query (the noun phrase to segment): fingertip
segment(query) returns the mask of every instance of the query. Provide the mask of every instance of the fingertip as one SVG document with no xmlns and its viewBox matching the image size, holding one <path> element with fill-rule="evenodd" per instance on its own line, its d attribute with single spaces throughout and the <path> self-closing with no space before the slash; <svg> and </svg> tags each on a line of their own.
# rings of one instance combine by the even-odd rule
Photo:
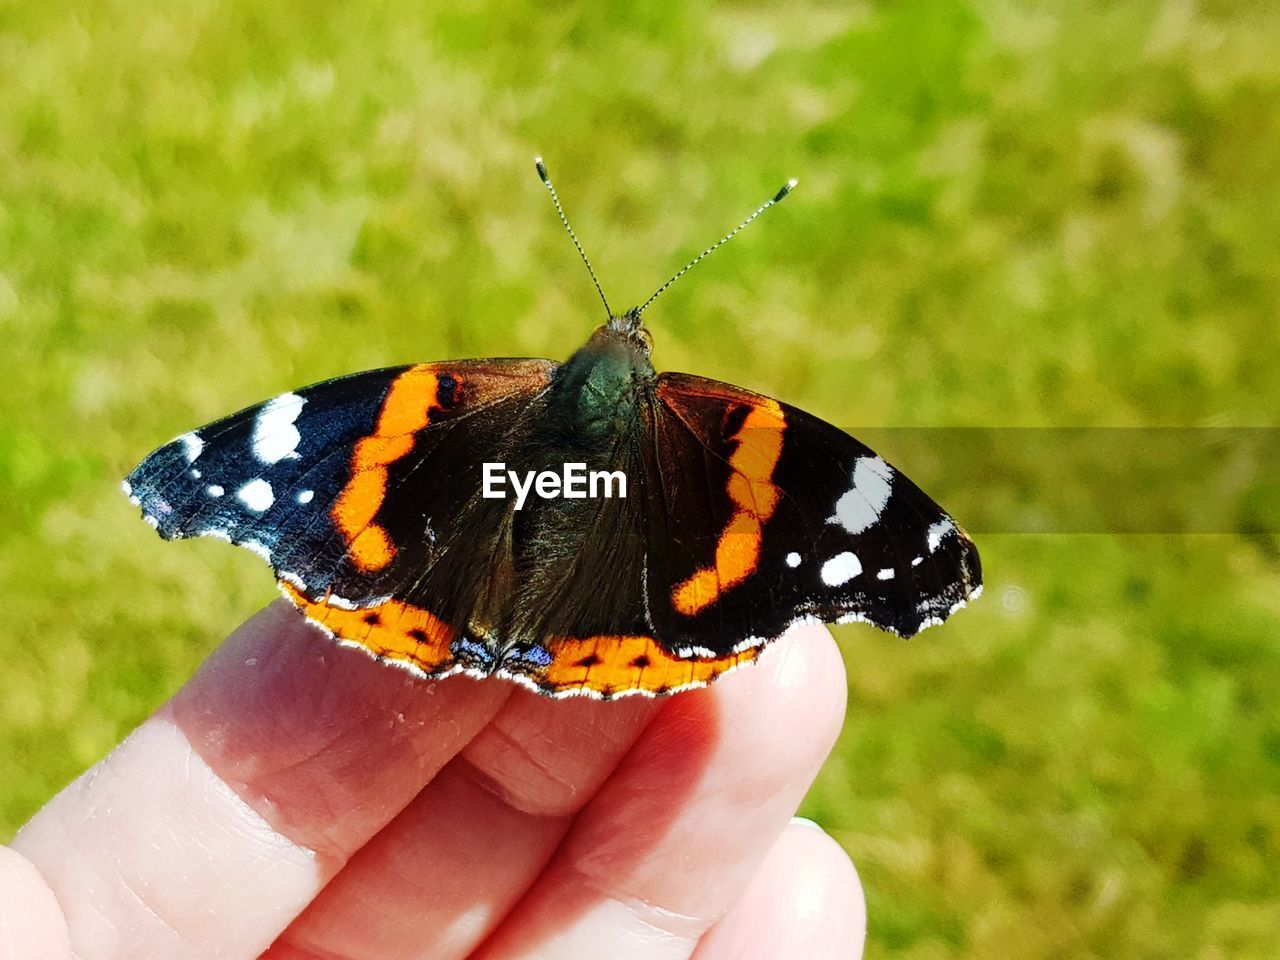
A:
<svg viewBox="0 0 1280 960">
<path fill-rule="evenodd" d="M 804 732 L 803 753 L 812 754 L 818 763 L 826 756 L 839 734 L 845 718 L 847 686 L 844 664 L 831 633 L 823 624 L 801 624 L 789 630 L 763 653 L 754 669 L 740 671 L 730 678 L 736 686 L 727 700 L 735 705 L 735 723 L 743 723 L 743 712 L 773 732 L 764 742 L 773 742 L 784 754 L 797 755 L 797 736 Z"/>
<path fill-rule="evenodd" d="M 324 639 L 285 600 L 277 599 L 255 614 L 233 631 L 222 644 L 215 649 L 174 699 L 179 709 L 188 709 L 208 698 L 210 691 L 218 691 L 222 696 L 221 708 L 227 706 L 226 700 L 234 698 L 250 699 L 264 683 L 270 682 L 277 692 L 273 699 L 279 701 L 288 677 L 300 673 L 303 659 L 323 658 L 325 651 L 318 641 Z"/>
<path fill-rule="evenodd" d="M 806 818 L 794 817 L 781 837 L 773 852 L 781 872 L 810 877 L 809 889 L 802 891 L 797 883 L 793 914 L 799 918 L 818 922 L 823 916 L 842 921 L 843 933 L 856 940 L 858 952 L 862 950 L 866 927 L 866 909 L 865 896 L 856 867 L 846 851 L 816 822 Z"/>
<path fill-rule="evenodd" d="M 732 909 L 702 938 L 694 960 L 718 960 L 748 956 L 766 956 L 780 960 L 844 960 L 861 957 L 865 943 L 866 921 L 865 899 L 855 866 L 841 847 L 815 823 L 795 817 L 781 835 Z"/>
<path fill-rule="evenodd" d="M 776 653 L 779 661 L 775 668 L 776 683 L 782 686 L 803 688 L 811 694 L 815 692 L 815 688 L 838 703 L 839 713 L 843 717 L 847 687 L 845 668 L 839 649 L 828 627 L 819 623 L 802 623 L 792 628 L 778 640 Z"/>
</svg>

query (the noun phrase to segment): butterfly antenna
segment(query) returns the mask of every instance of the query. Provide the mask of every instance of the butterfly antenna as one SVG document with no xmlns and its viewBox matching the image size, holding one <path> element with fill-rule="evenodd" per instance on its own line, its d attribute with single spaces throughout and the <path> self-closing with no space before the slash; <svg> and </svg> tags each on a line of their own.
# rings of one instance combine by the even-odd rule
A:
<svg viewBox="0 0 1280 960">
<path fill-rule="evenodd" d="M 540 156 L 535 158 L 535 165 L 539 175 L 549 192 L 557 213 L 587 269 L 609 317 L 613 316 L 606 297 L 600 283 L 583 247 L 576 236 L 563 210 L 542 158 Z"/>
<path fill-rule="evenodd" d="M 780 202 L 794 189 L 798 182 L 795 178 L 789 180 L 774 196 L 762 205 L 736 227 L 693 259 L 658 288 L 634 313 L 638 316 L 656 299 L 692 268 L 743 230 L 768 209 Z"/>
</svg>

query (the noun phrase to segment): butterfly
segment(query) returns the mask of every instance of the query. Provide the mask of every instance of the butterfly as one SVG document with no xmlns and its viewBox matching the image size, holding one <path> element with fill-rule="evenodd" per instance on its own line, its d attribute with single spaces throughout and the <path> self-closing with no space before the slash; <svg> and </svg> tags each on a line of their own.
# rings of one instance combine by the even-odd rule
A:
<svg viewBox="0 0 1280 960">
<path fill-rule="evenodd" d="M 412 364 L 353 374 L 289 392 L 182 435 L 148 455 L 126 478 L 123 489 L 164 539 L 215 536 L 249 549 L 270 563 L 283 594 L 311 621 L 336 640 L 429 679 L 456 674 L 510 679 L 550 697 L 660 695 L 700 687 L 755 658 L 797 621 L 863 621 L 904 637 L 942 621 L 981 593 L 981 566 L 975 545 L 957 524 L 910 480 L 849 434 L 791 405 L 729 384 L 687 374 L 655 372 L 642 313 L 671 283 L 789 193 L 794 181 L 663 285 L 644 305 L 614 315 L 539 158 L 537 168 L 610 316 L 568 360 L 491 359 Z"/>
</svg>

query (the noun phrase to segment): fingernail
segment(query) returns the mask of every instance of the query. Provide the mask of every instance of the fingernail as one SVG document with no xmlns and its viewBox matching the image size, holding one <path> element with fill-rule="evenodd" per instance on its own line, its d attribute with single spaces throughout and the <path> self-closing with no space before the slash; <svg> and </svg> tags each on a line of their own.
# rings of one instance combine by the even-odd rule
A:
<svg viewBox="0 0 1280 960">
<path fill-rule="evenodd" d="M 821 833 L 826 833 L 822 826 L 815 821 L 811 819 L 799 816 L 795 816 L 791 818 L 790 824 L 800 826 L 815 830 Z"/>
</svg>

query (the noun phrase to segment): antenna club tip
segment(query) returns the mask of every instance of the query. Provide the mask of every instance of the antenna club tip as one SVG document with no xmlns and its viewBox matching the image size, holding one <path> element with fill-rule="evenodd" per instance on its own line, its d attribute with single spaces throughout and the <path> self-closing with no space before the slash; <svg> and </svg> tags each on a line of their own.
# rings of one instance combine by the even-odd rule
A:
<svg viewBox="0 0 1280 960">
<path fill-rule="evenodd" d="M 536 169 L 541 179 L 544 183 L 548 182 L 549 176 L 545 165 L 541 156 L 536 156 L 534 159 Z"/>
<path fill-rule="evenodd" d="M 783 186 L 774 197 L 774 203 L 779 202 L 787 196 L 798 184 L 797 178 L 791 178 Z"/>
</svg>

